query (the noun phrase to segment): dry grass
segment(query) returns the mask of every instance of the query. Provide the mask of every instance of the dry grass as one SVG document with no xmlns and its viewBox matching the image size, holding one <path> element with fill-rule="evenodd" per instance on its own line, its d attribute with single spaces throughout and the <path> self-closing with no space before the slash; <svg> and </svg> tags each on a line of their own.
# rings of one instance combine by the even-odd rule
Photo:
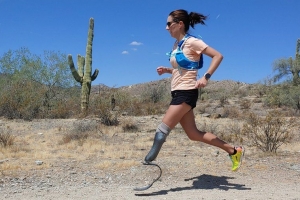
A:
<svg viewBox="0 0 300 200">
<path fill-rule="evenodd" d="M 4 121 L 10 127 L 14 140 L 12 145 L 4 146 L 0 146 L 0 171 L 3 173 L 10 173 L 21 170 L 36 170 L 48 168 L 61 161 L 74 161 L 91 162 L 91 166 L 100 169 L 105 169 L 116 168 L 123 169 L 138 165 L 152 145 L 155 131 L 158 124 L 164 115 L 150 115 L 148 116 L 133 117 L 129 116 L 120 117 L 120 124 L 116 126 L 106 126 L 100 123 L 100 119 L 69 119 L 66 123 L 74 125 L 67 128 L 60 124 L 47 129 L 39 130 L 30 125 L 30 122 Z M 212 111 L 217 112 L 217 108 L 215 102 L 200 102 L 200 108 L 195 110 L 195 119 L 200 130 L 212 132 L 219 136 L 222 139 L 233 144 L 241 144 L 243 139 L 240 133 L 240 127 L 243 122 L 242 113 L 239 107 L 236 106 L 238 101 L 231 100 L 223 109 L 228 118 L 211 119 L 211 118 L 202 117 L 201 113 L 209 111 L 208 106 L 213 107 Z M 181 156 L 189 155 L 191 149 L 202 154 L 202 150 L 203 144 L 196 142 L 190 141 L 179 124 L 172 131 L 159 156 L 172 156 L 177 147 L 183 151 L 178 153 Z M 297 145 L 285 145 L 281 148 L 286 148 L 292 151 L 300 151 L 299 136 L 295 140 Z M 258 109 L 258 104 L 249 106 L 247 100 L 245 105 L 241 107 Z M 200 158 L 194 163 L 199 167 L 203 164 Z M 34 162 L 41 159 L 44 163 L 40 166 Z M 299 118 L 298 125 L 300 124 Z"/>
<path fill-rule="evenodd" d="M 9 146 L 13 145 L 15 137 L 11 134 L 11 130 L 9 126 L 8 127 L 0 128 L 0 146 L 6 147 Z"/>
<path fill-rule="evenodd" d="M 63 142 L 68 134 L 69 132 L 60 127 L 38 134 L 30 132 L 24 135 L 20 135 L 15 138 L 14 145 L 0 148 L 0 161 L 3 160 L 3 162 L 0 166 L 1 171 L 27 170 L 48 168 L 58 160 L 69 160 L 84 161 L 98 157 L 102 158 L 103 162 L 93 165 L 98 168 L 103 169 L 111 167 L 126 168 L 141 163 L 136 159 L 143 157 L 142 152 L 135 149 L 145 149 L 152 145 L 152 136 L 150 133 L 148 137 L 137 137 L 134 145 L 130 142 L 125 141 L 135 139 L 135 133 L 128 134 L 123 132 L 123 128 L 122 125 L 115 127 L 102 125 L 98 130 L 91 131 L 89 130 L 82 132 L 88 135 L 82 142 L 78 137 L 67 142 Z M 37 165 L 34 161 L 39 160 L 44 161 L 43 165 Z M 119 160 L 122 159 L 122 162 L 114 162 L 114 160 Z"/>
</svg>

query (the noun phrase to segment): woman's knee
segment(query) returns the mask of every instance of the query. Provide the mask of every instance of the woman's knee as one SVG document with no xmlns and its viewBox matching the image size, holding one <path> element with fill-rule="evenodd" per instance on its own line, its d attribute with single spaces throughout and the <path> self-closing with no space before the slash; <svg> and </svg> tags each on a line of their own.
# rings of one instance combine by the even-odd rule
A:
<svg viewBox="0 0 300 200">
<path fill-rule="evenodd" d="M 187 134 L 188 138 L 193 141 L 196 141 L 196 137 L 193 135 Z"/>
<path fill-rule="evenodd" d="M 203 139 L 204 132 L 202 132 L 196 129 L 197 130 L 191 131 L 186 132 L 187 135 L 190 140 L 195 141 L 202 141 Z"/>
</svg>

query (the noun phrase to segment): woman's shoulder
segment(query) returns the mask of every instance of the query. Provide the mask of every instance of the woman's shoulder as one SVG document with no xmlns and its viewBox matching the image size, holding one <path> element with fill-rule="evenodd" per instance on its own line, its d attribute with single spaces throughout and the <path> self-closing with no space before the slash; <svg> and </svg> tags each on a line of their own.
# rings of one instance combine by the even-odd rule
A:
<svg viewBox="0 0 300 200">
<path fill-rule="evenodd" d="M 187 45 L 193 48 L 194 49 L 199 49 L 197 48 L 203 49 L 207 47 L 208 46 L 202 39 L 194 37 L 191 37 L 186 40 L 186 45 Z"/>
<path fill-rule="evenodd" d="M 194 36 L 190 36 L 186 41 L 187 43 L 200 42 L 204 43 L 204 41 L 200 38 Z"/>
</svg>

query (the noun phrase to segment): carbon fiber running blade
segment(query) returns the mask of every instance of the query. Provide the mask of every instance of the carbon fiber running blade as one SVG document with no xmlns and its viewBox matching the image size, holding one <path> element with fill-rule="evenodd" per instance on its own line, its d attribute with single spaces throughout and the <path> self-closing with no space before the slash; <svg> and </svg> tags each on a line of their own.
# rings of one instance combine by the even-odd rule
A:
<svg viewBox="0 0 300 200">
<path fill-rule="evenodd" d="M 137 187 L 132 190 L 139 191 L 143 191 L 149 189 L 154 183 L 155 182 L 160 178 L 162 174 L 162 170 L 159 165 L 149 162 L 150 163 L 142 163 L 145 165 L 152 165 L 158 167 L 160 171 L 159 176 L 155 179 L 148 185 L 143 187 Z"/>
<path fill-rule="evenodd" d="M 137 187 L 132 190 L 136 191 L 143 191 L 148 189 L 152 186 L 154 182 L 152 182 L 152 183 L 146 186 L 142 187 Z"/>
</svg>

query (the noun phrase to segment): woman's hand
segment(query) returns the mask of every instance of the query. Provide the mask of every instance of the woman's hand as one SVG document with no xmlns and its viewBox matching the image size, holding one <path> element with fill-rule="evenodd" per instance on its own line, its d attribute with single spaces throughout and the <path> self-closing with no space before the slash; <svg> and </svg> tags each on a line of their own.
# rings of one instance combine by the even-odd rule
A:
<svg viewBox="0 0 300 200">
<path fill-rule="evenodd" d="M 167 72 L 168 69 L 165 67 L 161 66 L 157 68 L 157 72 L 160 76 L 161 75 Z"/>
<path fill-rule="evenodd" d="M 208 81 L 209 80 L 206 80 L 204 76 L 202 77 L 198 80 L 196 81 L 195 88 L 203 88 L 207 85 Z"/>
</svg>

